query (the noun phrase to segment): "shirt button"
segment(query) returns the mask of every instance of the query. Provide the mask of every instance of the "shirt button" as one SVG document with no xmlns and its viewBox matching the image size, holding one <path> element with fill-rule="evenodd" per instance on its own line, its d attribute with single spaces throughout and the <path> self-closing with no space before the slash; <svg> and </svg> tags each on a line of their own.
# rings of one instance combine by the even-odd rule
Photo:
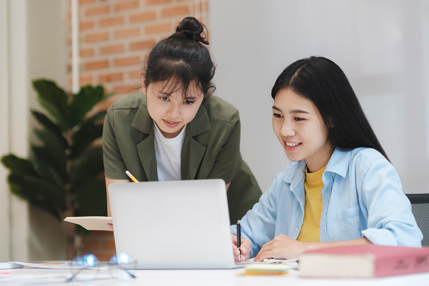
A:
<svg viewBox="0 0 429 286">
<path fill-rule="evenodd" d="M 298 232 L 299 228 L 297 226 L 295 229 L 295 232 Z"/>
</svg>

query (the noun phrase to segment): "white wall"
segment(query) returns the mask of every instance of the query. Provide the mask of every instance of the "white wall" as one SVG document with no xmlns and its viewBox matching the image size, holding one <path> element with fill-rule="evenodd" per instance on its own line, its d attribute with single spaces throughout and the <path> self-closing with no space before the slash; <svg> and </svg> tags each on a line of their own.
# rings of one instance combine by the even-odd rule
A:
<svg viewBox="0 0 429 286">
<path fill-rule="evenodd" d="M 8 66 L 9 57 L 7 40 L 8 38 L 8 4 L 5 0 L 0 0 L 0 153 L 9 150 L 8 130 L 9 106 L 9 98 L 7 94 L 9 90 L 8 73 Z M 3 231 L 0 231 L 0 261 L 4 261 L 9 259 L 9 247 L 10 249 L 9 238 L 10 229 L 9 220 L 9 214 L 10 196 L 7 189 L 6 176 L 6 170 L 0 165 L 0 229 Z"/>
<path fill-rule="evenodd" d="M 270 92 L 275 79 L 286 66 L 300 58 L 317 55 L 329 58 L 338 64 L 347 75 L 381 143 L 401 177 L 405 193 L 416 193 L 429 192 L 429 182 L 427 178 L 429 162 L 429 1 L 424 0 L 257 0 L 216 0 L 210 2 L 210 21 L 212 53 L 218 65 L 215 81 L 217 88 L 216 94 L 226 99 L 239 109 L 242 121 L 242 140 L 241 147 L 243 158 L 247 161 L 264 191 L 270 186 L 274 176 L 290 164 L 272 131 L 271 122 L 271 101 Z"/>
<path fill-rule="evenodd" d="M 27 113 L 25 112 L 28 108 L 27 100 L 28 86 L 25 82 L 27 81 L 27 60 L 26 47 L 27 43 L 26 38 L 27 27 L 25 2 L 20 0 L 14 1 L 2 0 L 1 5 L 1 12 L 2 50 L 1 48 L 2 85 L 0 97 L 2 102 L 2 122 L 1 129 L 2 141 L 0 155 L 7 153 L 12 152 L 20 156 L 28 156 L 28 143 L 27 145 L 28 134 Z M 15 197 L 10 195 L 6 182 L 6 170 L 1 166 L 0 179 L 2 183 L 0 192 L 2 199 L 2 210 L 0 214 L 0 218 L 2 230 L 2 239 L 0 242 L 1 250 L 1 260 L 8 260 L 13 258 L 28 259 L 28 210 L 26 204 Z"/>
<path fill-rule="evenodd" d="M 63 11 L 66 1 L 48 0 L 0 0 L 0 123 L 0 157 L 11 152 L 21 157 L 28 158 L 29 140 L 32 135 L 32 128 L 35 124 L 29 113 L 30 108 L 39 109 L 35 93 L 32 89 L 31 80 L 43 77 L 53 79 L 63 86 L 66 78 L 66 63 L 65 12 Z M 11 195 L 6 182 L 7 171 L 0 165 L 0 261 L 15 260 L 63 259 L 65 254 L 60 223 L 49 224 L 52 219 L 39 211 L 28 207 L 25 202 Z"/>
</svg>

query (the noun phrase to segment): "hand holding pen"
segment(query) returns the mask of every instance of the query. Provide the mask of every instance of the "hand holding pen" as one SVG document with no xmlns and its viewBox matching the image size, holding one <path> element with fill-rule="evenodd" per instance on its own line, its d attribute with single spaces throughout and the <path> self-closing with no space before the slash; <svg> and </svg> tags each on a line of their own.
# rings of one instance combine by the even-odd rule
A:
<svg viewBox="0 0 429 286">
<path fill-rule="evenodd" d="M 239 257 L 238 255 L 238 260 L 241 261 L 241 228 L 240 223 L 238 220 L 236 225 L 237 229 L 237 247 L 240 252 Z"/>
<path fill-rule="evenodd" d="M 237 235 L 232 235 L 233 252 L 235 257 L 235 261 L 239 262 L 250 258 L 250 255 L 251 243 L 249 239 L 243 238 L 241 236 L 241 226 L 239 221 L 237 224 Z"/>
</svg>

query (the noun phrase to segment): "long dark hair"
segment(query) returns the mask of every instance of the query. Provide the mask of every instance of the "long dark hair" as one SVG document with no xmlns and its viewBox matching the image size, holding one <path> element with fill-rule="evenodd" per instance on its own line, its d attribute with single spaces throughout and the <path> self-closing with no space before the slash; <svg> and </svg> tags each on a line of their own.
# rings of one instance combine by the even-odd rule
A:
<svg viewBox="0 0 429 286">
<path fill-rule="evenodd" d="M 346 76 L 339 66 L 332 61 L 323 57 L 309 57 L 297 61 L 288 66 L 280 75 L 273 86 L 271 93 L 273 100 L 278 92 L 283 89 L 290 88 L 295 92 L 307 99 L 311 100 L 318 109 L 329 131 L 329 140 L 336 149 L 349 150 L 360 147 L 369 147 L 377 150 L 389 161 L 388 157 L 378 140 L 368 121 L 356 96 Z"/>
<path fill-rule="evenodd" d="M 145 86 L 148 87 L 150 83 L 164 81 L 175 80 L 174 90 L 178 87 L 182 88 L 185 94 L 191 82 L 195 82 L 202 91 L 206 100 L 211 95 L 215 88 L 212 81 L 215 71 L 215 66 L 206 47 L 209 43 L 206 39 L 205 26 L 196 19 L 192 17 L 185 17 L 176 28 L 176 32 L 169 37 L 157 43 L 151 51 L 143 72 Z"/>
</svg>

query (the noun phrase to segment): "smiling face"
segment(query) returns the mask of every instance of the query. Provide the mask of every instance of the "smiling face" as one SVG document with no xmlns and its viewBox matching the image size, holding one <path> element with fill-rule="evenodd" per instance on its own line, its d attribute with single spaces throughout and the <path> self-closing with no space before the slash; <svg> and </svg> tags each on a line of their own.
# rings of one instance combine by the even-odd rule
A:
<svg viewBox="0 0 429 286">
<path fill-rule="evenodd" d="M 191 82 L 185 95 L 181 87 L 176 85 L 175 81 L 171 80 L 170 81 L 156 82 L 150 84 L 147 88 L 143 86 L 143 91 L 147 97 L 147 105 L 149 114 L 156 124 L 165 138 L 174 138 L 181 132 L 185 125 L 193 120 L 203 100 L 204 96 L 201 90 L 197 88 L 195 83 Z"/>
<path fill-rule="evenodd" d="M 292 89 L 288 88 L 279 91 L 275 97 L 273 108 L 273 116 L 272 121 L 273 125 L 273 129 L 278 139 L 285 150 L 287 156 L 290 160 L 295 161 L 305 160 L 308 168 L 312 172 L 319 170 L 327 164 L 332 154 L 334 149 L 328 138 L 328 129 L 319 111 L 313 102 L 296 93 Z"/>
</svg>

